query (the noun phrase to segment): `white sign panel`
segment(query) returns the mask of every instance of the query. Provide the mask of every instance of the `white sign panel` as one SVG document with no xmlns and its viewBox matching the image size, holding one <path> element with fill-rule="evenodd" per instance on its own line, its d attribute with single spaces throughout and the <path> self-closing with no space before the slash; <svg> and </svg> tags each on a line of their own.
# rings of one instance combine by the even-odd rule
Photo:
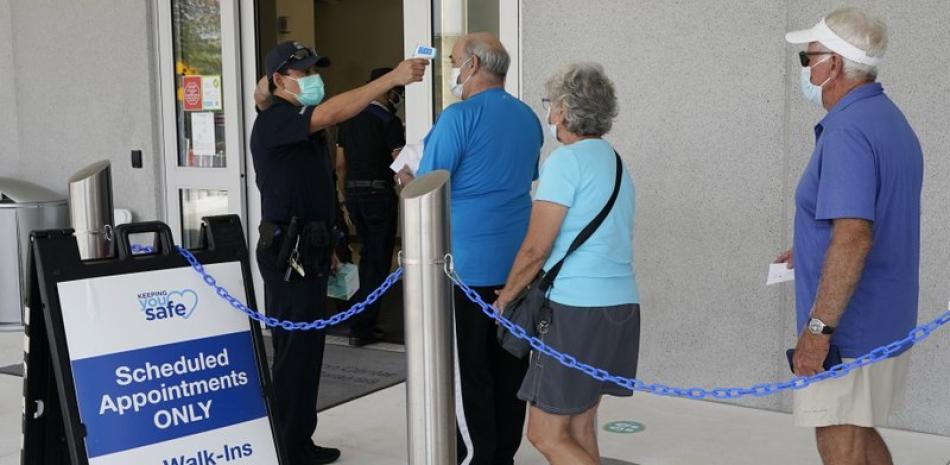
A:
<svg viewBox="0 0 950 465">
<path fill-rule="evenodd" d="M 90 465 L 274 465 L 278 459 L 261 389 L 248 318 L 225 302 L 188 267 L 59 283 L 58 288 L 81 422 L 87 427 L 85 442 Z M 205 266 L 226 288 L 242 301 L 247 301 L 239 261 Z"/>
<path fill-rule="evenodd" d="M 211 76 L 202 76 L 202 110 L 223 110 L 222 99 L 221 77 L 216 75 Z"/>
<path fill-rule="evenodd" d="M 216 152 L 216 143 L 215 130 L 214 113 L 210 112 L 196 112 L 191 114 L 191 123 L 193 146 L 195 156 L 213 156 Z"/>
</svg>

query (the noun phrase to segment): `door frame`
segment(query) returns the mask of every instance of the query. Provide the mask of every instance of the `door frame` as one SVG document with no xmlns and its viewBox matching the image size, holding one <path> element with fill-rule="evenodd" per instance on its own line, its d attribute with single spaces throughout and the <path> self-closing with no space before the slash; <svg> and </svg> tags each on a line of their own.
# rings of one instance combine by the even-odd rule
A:
<svg viewBox="0 0 950 465">
<path fill-rule="evenodd" d="M 245 207 L 246 189 L 244 178 L 245 127 L 243 116 L 246 98 L 242 88 L 242 77 L 240 13 L 237 0 L 221 0 L 222 85 L 225 125 L 226 166 L 222 168 L 179 167 L 179 156 L 176 76 L 173 35 L 172 6 L 170 1 L 156 2 L 159 79 L 160 91 L 163 165 L 165 218 L 177 243 L 182 243 L 182 220 L 180 194 L 181 189 L 197 189 L 224 190 L 228 192 L 228 212 L 247 218 Z"/>
<path fill-rule="evenodd" d="M 521 94 L 522 82 L 521 52 L 522 48 L 521 25 L 521 0 L 499 0 L 499 39 L 505 46 L 511 59 L 505 88 L 507 92 L 519 99 L 525 100 Z"/>
<path fill-rule="evenodd" d="M 410 143 L 417 143 L 423 139 L 433 124 L 433 117 L 432 110 L 434 102 L 433 93 L 433 72 L 431 66 L 421 82 L 405 87 L 406 142 Z M 417 44 L 432 45 L 433 35 L 433 2 L 442 0 L 403 0 L 403 15 L 404 47 L 406 56 L 410 56 L 411 48 Z M 439 54 L 446 53 L 442 49 Z"/>
<path fill-rule="evenodd" d="M 245 129 L 243 133 L 245 145 L 244 156 L 245 173 L 244 182 L 247 212 L 245 226 L 249 250 L 254 250 L 260 236 L 257 226 L 261 220 L 261 198 L 256 182 L 256 173 L 250 148 L 251 131 L 257 116 L 256 104 L 250 103 L 244 106 L 243 118 Z M 258 73 L 258 48 L 257 39 L 259 31 L 257 24 L 258 10 L 258 0 L 240 0 L 241 19 L 240 23 L 242 70 L 243 81 L 248 84 L 243 87 L 243 97 L 245 102 L 253 102 L 256 84 L 260 77 Z M 259 271 L 256 253 L 249 253 L 250 265 L 254 288 L 260 290 L 254 296 L 262 296 L 264 287 L 263 279 Z M 259 305 L 254 308 L 262 309 L 263 305 Z"/>
</svg>

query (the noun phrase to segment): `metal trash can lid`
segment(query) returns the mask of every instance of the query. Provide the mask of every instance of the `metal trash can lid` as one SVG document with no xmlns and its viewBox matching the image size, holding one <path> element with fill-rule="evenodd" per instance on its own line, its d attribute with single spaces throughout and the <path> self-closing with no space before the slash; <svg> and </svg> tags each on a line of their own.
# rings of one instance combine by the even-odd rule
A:
<svg viewBox="0 0 950 465">
<path fill-rule="evenodd" d="M 65 196 L 38 185 L 17 179 L 0 177 L 0 207 L 8 205 L 19 205 L 33 203 L 65 202 Z"/>
</svg>

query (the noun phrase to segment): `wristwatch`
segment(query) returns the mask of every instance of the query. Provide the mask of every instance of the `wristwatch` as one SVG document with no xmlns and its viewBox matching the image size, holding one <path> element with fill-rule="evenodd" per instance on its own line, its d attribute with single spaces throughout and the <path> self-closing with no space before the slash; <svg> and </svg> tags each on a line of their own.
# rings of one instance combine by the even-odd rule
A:
<svg viewBox="0 0 950 465">
<path fill-rule="evenodd" d="M 829 335 L 834 333 L 835 328 L 825 323 L 822 320 L 812 317 L 808 323 L 807 328 L 809 332 L 815 335 Z"/>
</svg>

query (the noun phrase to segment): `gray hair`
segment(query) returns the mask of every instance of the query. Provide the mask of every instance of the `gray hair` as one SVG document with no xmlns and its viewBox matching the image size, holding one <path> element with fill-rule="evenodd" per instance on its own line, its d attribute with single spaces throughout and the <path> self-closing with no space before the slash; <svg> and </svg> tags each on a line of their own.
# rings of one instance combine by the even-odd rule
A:
<svg viewBox="0 0 950 465">
<path fill-rule="evenodd" d="M 491 43 L 476 35 L 472 35 L 466 39 L 465 52 L 469 57 L 474 56 L 478 57 L 481 68 L 497 79 L 503 81 L 506 77 L 510 64 L 510 56 L 503 46 L 499 43 Z"/>
<path fill-rule="evenodd" d="M 834 11 L 825 17 L 825 22 L 830 29 L 847 42 L 864 51 L 871 57 L 883 57 L 886 51 L 888 43 L 887 27 L 883 20 L 869 15 L 863 10 L 853 7 L 846 7 Z M 876 80 L 878 72 L 878 67 L 859 63 L 843 57 L 844 63 L 844 71 L 847 78 L 853 80 Z"/>
<path fill-rule="evenodd" d="M 546 84 L 546 92 L 553 108 L 560 105 L 564 113 L 564 127 L 575 135 L 599 137 L 609 132 L 618 113 L 618 106 L 613 83 L 607 76 L 602 66 L 595 63 L 580 63 L 567 66 L 550 78 Z"/>
</svg>

